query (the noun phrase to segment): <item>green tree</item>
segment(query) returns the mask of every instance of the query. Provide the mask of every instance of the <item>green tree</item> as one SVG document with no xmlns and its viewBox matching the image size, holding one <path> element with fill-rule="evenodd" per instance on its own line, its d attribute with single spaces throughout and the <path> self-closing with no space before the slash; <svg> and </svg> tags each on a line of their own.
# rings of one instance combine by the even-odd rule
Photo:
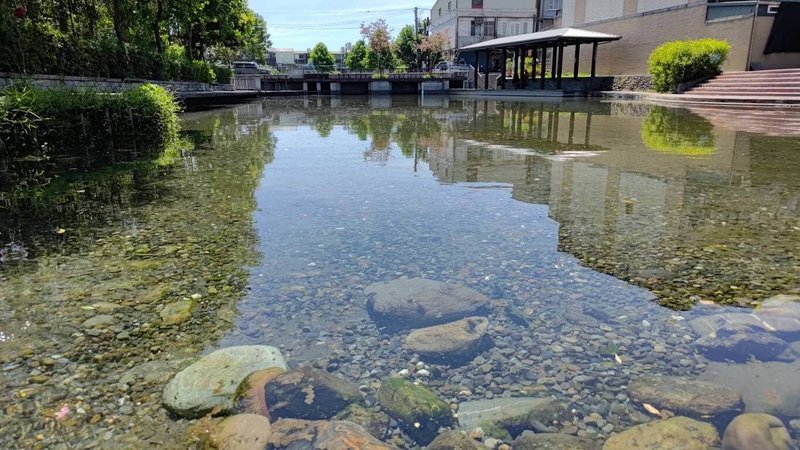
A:
<svg viewBox="0 0 800 450">
<path fill-rule="evenodd" d="M 408 68 L 412 68 L 416 69 L 417 65 L 417 48 L 419 43 L 419 39 L 415 34 L 414 26 L 407 25 L 402 28 L 397 37 L 394 44 L 397 60 Z"/>
<path fill-rule="evenodd" d="M 362 25 L 361 32 L 367 42 L 370 51 L 366 59 L 369 63 L 368 68 L 377 68 L 382 75 L 384 67 L 392 67 L 394 60 L 394 56 L 391 50 L 390 34 L 386 20 L 380 19 L 368 25 Z"/>
<path fill-rule="evenodd" d="M 244 30 L 241 39 L 241 49 L 239 53 L 239 58 L 247 60 L 253 60 L 261 64 L 265 64 L 267 59 L 267 50 L 272 44 L 270 39 L 270 35 L 267 31 L 267 25 L 265 19 L 260 15 L 248 10 L 248 16 L 245 22 Z"/>
<path fill-rule="evenodd" d="M 309 60 L 318 72 L 333 72 L 335 69 L 335 60 L 324 43 L 319 42 L 312 50 L 309 56 Z"/>
<path fill-rule="evenodd" d="M 361 70 L 366 68 L 367 47 L 363 39 L 356 42 L 346 57 L 345 62 L 346 67 L 351 70 Z"/>
<path fill-rule="evenodd" d="M 367 69 L 378 70 L 382 74 L 384 69 L 393 70 L 397 67 L 397 61 L 391 47 L 382 50 L 379 54 L 368 48 L 363 64 Z"/>
<path fill-rule="evenodd" d="M 418 47 L 422 54 L 424 59 L 428 61 L 428 68 L 433 67 L 434 64 L 443 57 L 444 52 L 448 50 L 449 46 L 449 41 L 447 37 L 443 32 L 433 34 L 432 36 L 425 36 L 422 40 Z"/>
</svg>

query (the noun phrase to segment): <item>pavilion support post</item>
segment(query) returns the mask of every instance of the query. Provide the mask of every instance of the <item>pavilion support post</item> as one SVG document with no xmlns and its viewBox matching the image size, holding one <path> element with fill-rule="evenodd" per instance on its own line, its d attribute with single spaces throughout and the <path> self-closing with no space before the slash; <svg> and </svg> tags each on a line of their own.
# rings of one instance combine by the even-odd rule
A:
<svg viewBox="0 0 800 450">
<path fill-rule="evenodd" d="M 551 73 L 551 78 L 556 80 L 557 76 L 557 72 L 558 54 L 558 45 L 554 45 L 552 51 Z"/>
<path fill-rule="evenodd" d="M 573 78 L 576 79 L 579 77 L 579 68 L 580 52 L 580 48 L 581 44 L 579 42 L 575 47 L 574 61 L 573 74 Z"/>
<path fill-rule="evenodd" d="M 526 61 L 529 49 L 527 47 L 523 47 L 522 53 L 521 66 L 522 80 L 521 84 L 521 88 L 525 89 L 527 86 L 529 77 L 526 73 Z"/>
<path fill-rule="evenodd" d="M 484 67 L 484 89 L 487 90 L 489 89 L 489 72 L 490 68 L 489 67 L 491 51 L 486 49 L 485 53 L 486 61 Z"/>
<path fill-rule="evenodd" d="M 531 52 L 532 63 L 531 80 L 535 80 L 536 79 L 537 67 L 537 57 L 538 47 L 533 47 L 532 51 Z"/>
<path fill-rule="evenodd" d="M 502 62 L 501 75 L 498 81 L 501 82 L 502 88 L 503 89 L 505 89 L 506 80 L 507 60 L 507 49 L 503 47 L 502 52 Z"/>
<path fill-rule="evenodd" d="M 575 118 L 576 114 L 574 111 L 570 112 L 569 126 L 568 139 L 568 144 L 573 144 L 573 140 L 575 127 Z"/>
<path fill-rule="evenodd" d="M 597 57 L 598 43 L 594 41 L 592 51 L 591 72 L 591 76 L 593 79 L 596 75 L 596 61 Z"/>
<path fill-rule="evenodd" d="M 543 125 L 544 117 L 544 105 L 540 103 L 538 112 L 537 129 L 537 138 L 540 139 L 542 138 Z"/>
<path fill-rule="evenodd" d="M 542 50 L 542 58 L 540 84 L 540 89 L 543 90 L 545 89 L 546 77 L 547 51 L 547 47 L 543 45 Z"/>
<path fill-rule="evenodd" d="M 518 66 L 519 56 L 520 51 L 518 48 L 514 48 L 514 54 L 512 62 L 512 79 L 514 88 L 516 88 L 518 84 L 519 78 Z"/>
<path fill-rule="evenodd" d="M 558 71 L 557 76 L 557 85 L 558 89 L 562 89 L 563 62 L 563 55 L 564 45 L 559 43 L 558 57 L 557 70 Z"/>
<path fill-rule="evenodd" d="M 479 64 L 479 53 L 480 52 L 476 51 L 474 52 L 475 58 L 475 64 L 473 68 L 474 70 L 474 84 L 473 88 L 478 90 L 478 86 Z"/>
<path fill-rule="evenodd" d="M 585 129 L 584 144 L 586 146 L 590 145 L 591 127 L 592 119 L 592 113 L 590 110 L 587 114 L 587 116 L 585 125 Z"/>
</svg>

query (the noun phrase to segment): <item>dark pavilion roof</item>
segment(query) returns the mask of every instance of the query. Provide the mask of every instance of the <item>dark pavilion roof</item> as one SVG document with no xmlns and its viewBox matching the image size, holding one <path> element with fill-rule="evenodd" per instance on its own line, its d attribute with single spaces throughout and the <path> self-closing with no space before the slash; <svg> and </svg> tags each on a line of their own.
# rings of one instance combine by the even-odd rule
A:
<svg viewBox="0 0 800 450">
<path fill-rule="evenodd" d="M 605 33 L 573 28 L 561 28 L 500 38 L 490 40 L 466 46 L 459 49 L 461 51 L 472 51 L 498 49 L 545 43 L 553 43 L 576 44 L 613 41 L 621 39 L 622 36 Z"/>
</svg>

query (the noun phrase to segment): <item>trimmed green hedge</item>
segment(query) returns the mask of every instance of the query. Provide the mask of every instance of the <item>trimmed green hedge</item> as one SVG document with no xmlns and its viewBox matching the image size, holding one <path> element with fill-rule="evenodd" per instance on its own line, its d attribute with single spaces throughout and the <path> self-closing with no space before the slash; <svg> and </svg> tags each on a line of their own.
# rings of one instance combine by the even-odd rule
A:
<svg viewBox="0 0 800 450">
<path fill-rule="evenodd" d="M 655 49 L 651 54 L 648 61 L 649 70 L 653 78 L 653 87 L 660 92 L 675 92 L 680 84 L 721 74 L 721 67 L 728 55 L 731 46 L 726 42 L 709 38 L 695 40 L 673 41 L 665 43 Z"/>
<path fill-rule="evenodd" d="M 11 160 L 29 157 L 47 158 L 61 156 L 78 156 L 90 164 L 98 161 L 131 159 L 128 155 L 153 154 L 163 151 L 167 144 L 175 141 L 179 130 L 178 115 L 179 108 L 171 93 L 159 86 L 148 84 L 117 94 L 84 90 L 62 89 L 37 89 L 25 84 L 18 84 L 0 92 L 0 156 Z"/>
</svg>

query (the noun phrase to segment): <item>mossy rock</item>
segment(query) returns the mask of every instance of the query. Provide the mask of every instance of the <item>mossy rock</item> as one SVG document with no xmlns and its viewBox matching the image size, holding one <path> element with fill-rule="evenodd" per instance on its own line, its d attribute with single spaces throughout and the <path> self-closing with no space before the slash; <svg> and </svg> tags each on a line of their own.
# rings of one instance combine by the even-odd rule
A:
<svg viewBox="0 0 800 450">
<path fill-rule="evenodd" d="M 483 422 L 480 426 L 484 433 L 484 437 L 494 438 L 504 442 L 511 442 L 513 439 L 509 431 L 500 424 L 492 422 Z"/>
<path fill-rule="evenodd" d="M 380 411 L 375 411 L 364 407 L 358 404 L 352 404 L 344 410 L 336 415 L 333 420 L 347 421 L 352 422 L 365 428 L 370 434 L 378 439 L 383 439 L 386 435 L 389 429 L 390 423 L 390 419 L 388 415 Z"/>
<path fill-rule="evenodd" d="M 453 424 L 453 417 L 449 405 L 438 397 L 435 393 L 422 386 L 414 384 L 403 378 L 391 378 L 385 381 L 377 393 L 378 401 L 388 414 L 397 420 L 408 434 L 423 445 L 432 441 L 436 436 L 440 427 L 446 427 Z"/>
</svg>

